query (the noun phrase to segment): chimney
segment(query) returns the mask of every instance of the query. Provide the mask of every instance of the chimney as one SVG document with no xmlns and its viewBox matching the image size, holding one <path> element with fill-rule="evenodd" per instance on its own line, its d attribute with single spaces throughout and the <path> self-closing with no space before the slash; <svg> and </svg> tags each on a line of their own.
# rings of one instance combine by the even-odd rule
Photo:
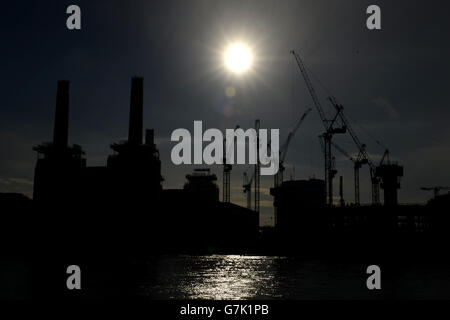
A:
<svg viewBox="0 0 450 320">
<path fill-rule="evenodd" d="M 147 145 L 154 146 L 154 129 L 147 129 L 146 131 L 145 140 L 145 144 Z"/>
<path fill-rule="evenodd" d="M 68 132 L 69 110 L 69 81 L 65 80 L 60 80 L 57 84 L 56 108 L 55 112 L 54 123 L 53 142 L 54 146 L 59 148 L 63 148 L 67 147 L 68 141 Z"/>
<path fill-rule="evenodd" d="M 142 144 L 143 132 L 143 77 L 132 77 L 131 91 L 130 108 L 129 129 L 128 142 L 131 144 Z"/>
</svg>

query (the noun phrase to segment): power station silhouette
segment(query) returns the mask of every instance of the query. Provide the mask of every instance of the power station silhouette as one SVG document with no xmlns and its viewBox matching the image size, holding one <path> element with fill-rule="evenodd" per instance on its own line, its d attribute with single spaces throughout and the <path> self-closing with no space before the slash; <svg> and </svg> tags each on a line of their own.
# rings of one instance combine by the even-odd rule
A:
<svg viewBox="0 0 450 320">
<path fill-rule="evenodd" d="M 132 78 L 129 128 L 128 141 L 115 143 L 110 148 L 115 152 L 107 158 L 107 167 L 87 167 L 82 148 L 78 145 L 68 146 L 69 100 L 69 81 L 58 81 L 54 127 L 53 142 L 40 145 L 34 148 L 38 154 L 38 158 L 35 171 L 34 193 L 33 198 L 39 200 L 64 199 L 82 201 L 87 199 L 91 200 L 124 199 L 137 199 L 144 198 L 148 201 L 160 199 L 162 187 L 161 164 L 159 157 L 159 153 L 154 143 L 154 133 L 152 129 L 146 130 L 145 142 L 143 143 L 143 78 Z"/>
<path fill-rule="evenodd" d="M 224 201 L 219 201 L 219 189 L 216 183 L 217 177 L 208 169 L 195 169 L 193 173 L 186 175 L 186 183 L 182 189 L 162 189 L 162 182 L 160 154 L 155 143 L 154 129 L 143 130 L 144 94 L 143 77 L 134 77 L 131 81 L 131 91 L 128 140 L 111 144 L 113 153 L 107 157 L 106 166 L 91 167 L 86 165 L 85 153 L 80 145 L 68 145 L 69 127 L 69 81 L 63 80 L 57 82 L 56 106 L 52 142 L 43 143 L 33 148 L 38 154 L 35 170 L 33 201 L 28 206 L 61 218 L 68 212 L 76 212 L 78 230 L 86 230 L 85 244 L 89 243 L 87 235 L 94 239 L 101 233 L 106 242 L 98 250 L 107 250 L 111 243 L 121 246 L 121 234 L 128 234 L 129 245 L 126 250 L 136 252 L 147 251 L 147 247 L 151 245 L 151 252 L 227 252 L 244 253 L 260 251 L 269 252 L 320 252 L 339 244 L 344 248 L 357 247 L 362 244 L 354 239 L 365 239 L 365 243 L 383 243 L 390 249 L 392 243 L 415 243 L 419 246 L 424 244 L 424 236 L 428 239 L 445 238 L 449 224 L 448 217 L 440 212 L 449 206 L 449 195 L 437 195 L 427 206 L 411 205 L 398 205 L 399 178 L 403 175 L 403 167 L 389 161 L 376 168 L 376 175 L 381 181 L 381 187 L 384 191 L 384 205 L 361 206 L 357 205 L 349 206 L 342 201 L 340 206 L 327 206 L 324 192 L 326 181 L 318 179 L 281 181 L 278 186 L 270 189 L 276 211 L 276 228 L 259 228 L 259 212 Z M 17 202 L 24 197 L 3 194 L 0 198 L 4 204 L 8 199 Z"/>
<path fill-rule="evenodd" d="M 196 169 L 193 173 L 186 176 L 187 181 L 183 189 L 162 189 L 161 163 L 158 150 L 155 144 L 153 128 L 145 130 L 145 141 L 143 141 L 143 78 L 133 77 L 131 83 L 131 92 L 128 140 L 112 144 L 113 154 L 109 155 L 106 166 L 90 167 L 86 165 L 85 153 L 79 145 L 68 146 L 69 116 L 69 81 L 58 81 L 54 122 L 53 141 L 35 147 L 38 157 L 35 169 L 34 200 L 42 205 L 55 202 L 70 204 L 74 206 L 93 206 L 107 208 L 113 212 L 120 208 L 123 215 L 136 216 L 147 224 L 147 230 L 139 230 L 142 234 L 151 233 L 153 238 L 162 233 L 166 240 L 158 249 L 169 247 L 172 241 L 177 247 L 211 250 L 222 248 L 246 249 L 258 239 L 259 217 L 256 212 L 233 204 L 220 202 L 216 176 L 207 169 Z M 233 229 L 233 238 L 226 236 Z M 182 243 L 176 239 L 183 239 Z"/>
</svg>

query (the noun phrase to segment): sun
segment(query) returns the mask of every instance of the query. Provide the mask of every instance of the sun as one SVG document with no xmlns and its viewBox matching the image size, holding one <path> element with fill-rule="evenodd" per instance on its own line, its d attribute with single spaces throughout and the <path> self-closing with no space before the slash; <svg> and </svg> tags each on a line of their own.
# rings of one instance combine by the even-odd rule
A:
<svg viewBox="0 0 450 320">
<path fill-rule="evenodd" d="M 240 44 L 236 44 L 227 49 L 225 53 L 225 62 L 228 69 L 236 73 L 241 73 L 249 69 L 251 65 L 252 61 L 252 55 L 250 50 L 247 46 Z"/>
</svg>

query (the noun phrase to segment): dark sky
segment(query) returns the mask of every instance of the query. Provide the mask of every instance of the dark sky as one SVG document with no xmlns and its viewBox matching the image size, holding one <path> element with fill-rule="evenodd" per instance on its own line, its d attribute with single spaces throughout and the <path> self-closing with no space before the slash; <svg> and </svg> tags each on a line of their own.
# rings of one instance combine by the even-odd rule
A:
<svg viewBox="0 0 450 320">
<path fill-rule="evenodd" d="M 401 202 L 423 202 L 432 195 L 419 190 L 421 186 L 450 185 L 450 112 L 447 93 L 449 72 L 448 7 L 445 1 L 222 1 L 92 1 L 7 1 L 1 8 L 0 94 L 0 190 L 31 193 L 35 158 L 32 146 L 51 139 L 57 79 L 71 80 L 70 142 L 82 145 L 87 154 L 88 165 L 104 165 L 113 141 L 126 139 L 129 107 L 130 79 L 134 75 L 144 76 L 144 126 L 155 128 L 162 161 L 165 188 L 181 188 L 186 174 L 193 169 L 189 166 L 174 167 L 170 161 L 170 132 L 179 127 L 193 130 L 193 120 L 203 120 L 204 128 L 248 128 L 260 117 L 262 128 L 280 128 L 282 143 L 291 127 L 307 107 L 314 106 L 289 50 L 297 49 L 314 75 L 314 85 L 323 99 L 332 92 L 344 106 L 358 133 L 376 160 L 384 151 L 375 141 L 379 140 L 391 150 L 392 157 L 406 167 L 399 198 Z M 322 159 L 318 137 L 322 128 L 315 109 L 305 121 L 292 142 L 287 161 L 286 177 L 302 178 L 323 176 Z M 251 72 L 241 77 L 232 76 L 222 68 L 222 53 L 234 41 L 242 41 L 252 48 L 255 60 Z M 370 31 L 365 28 L 366 7 L 377 3 L 382 9 L 382 31 Z M 353 165 L 339 156 L 337 166 L 345 180 L 345 198 L 353 202 Z M 71 4 L 80 5 L 82 13 L 82 30 L 70 32 L 66 27 L 66 7 Z M 242 173 L 245 168 L 235 166 L 232 175 L 232 201 L 243 204 Z M 268 220 L 272 198 L 267 193 L 273 179 L 266 177 L 262 179 L 262 206 Z M 362 201 L 370 201 L 368 172 L 366 168 L 361 174 Z M 339 137 L 336 141 L 350 153 L 355 151 L 349 137 Z M 236 87 L 237 95 L 232 99 L 225 96 L 227 86 Z M 221 178 L 221 167 L 212 167 L 216 174 Z M 327 113 L 332 111 L 324 99 Z"/>
</svg>

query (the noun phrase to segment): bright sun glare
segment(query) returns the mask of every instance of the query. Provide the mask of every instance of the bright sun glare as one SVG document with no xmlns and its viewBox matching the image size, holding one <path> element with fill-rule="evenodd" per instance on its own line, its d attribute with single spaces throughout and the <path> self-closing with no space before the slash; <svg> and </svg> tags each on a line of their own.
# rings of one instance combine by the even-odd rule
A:
<svg viewBox="0 0 450 320">
<path fill-rule="evenodd" d="M 226 52 L 225 55 L 225 61 L 228 68 L 233 72 L 240 73 L 246 70 L 250 67 L 252 60 L 252 56 L 249 48 L 240 44 L 231 46 Z"/>
</svg>

